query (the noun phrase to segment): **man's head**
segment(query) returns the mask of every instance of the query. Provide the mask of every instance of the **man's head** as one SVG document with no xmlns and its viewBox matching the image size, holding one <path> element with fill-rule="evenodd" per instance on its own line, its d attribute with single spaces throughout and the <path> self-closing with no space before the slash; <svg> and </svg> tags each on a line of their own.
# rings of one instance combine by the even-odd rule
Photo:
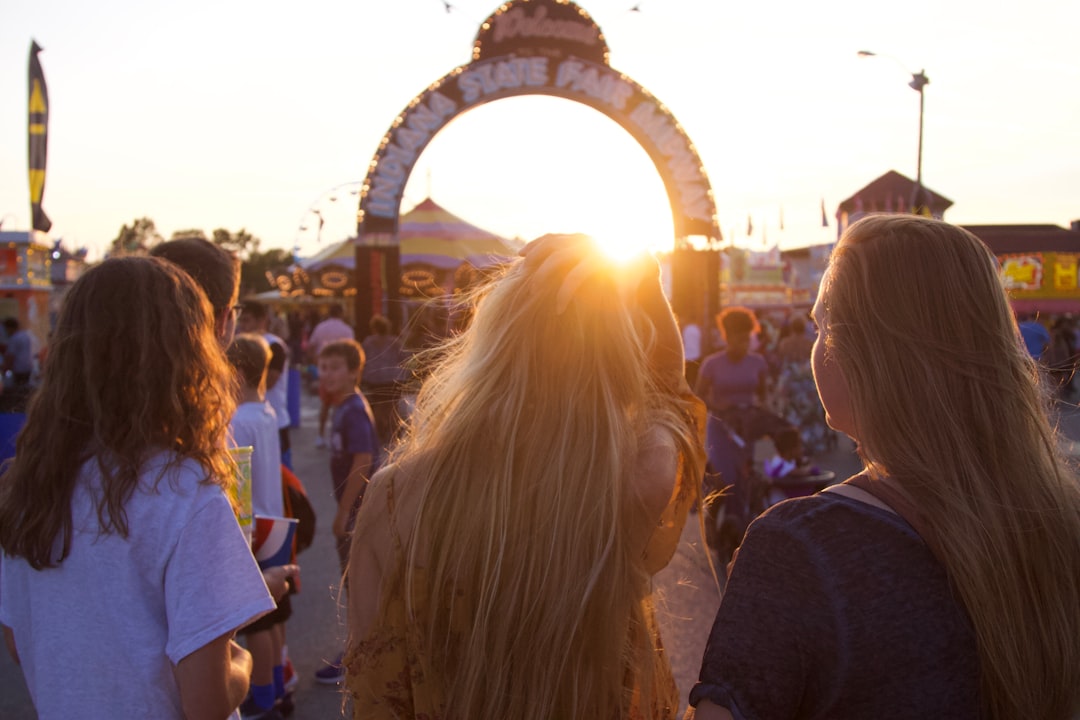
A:
<svg viewBox="0 0 1080 720">
<path fill-rule="evenodd" d="M 328 311 L 329 317 L 331 318 L 342 319 L 344 312 L 342 306 L 338 303 L 334 303 L 329 306 Z"/>
<path fill-rule="evenodd" d="M 13 317 L 9 317 L 3 320 L 3 325 L 6 332 L 9 336 L 13 334 L 19 330 L 19 323 L 17 319 Z"/>
<path fill-rule="evenodd" d="M 213 309 L 217 336 L 223 347 L 227 347 L 233 338 L 236 319 L 233 310 L 239 293 L 239 260 L 218 246 L 203 238 L 188 237 L 162 243 L 151 250 L 150 255 L 170 261 L 188 273 L 206 295 Z"/>
<path fill-rule="evenodd" d="M 389 319 L 382 315 L 376 314 L 371 317 L 369 324 L 369 328 L 372 333 L 376 335 L 386 335 L 390 334 L 391 326 Z"/>
<path fill-rule="evenodd" d="M 245 301 L 242 305 L 242 310 L 238 319 L 237 328 L 241 333 L 263 332 L 267 332 L 269 325 L 269 308 L 264 304 L 257 301 Z"/>
</svg>

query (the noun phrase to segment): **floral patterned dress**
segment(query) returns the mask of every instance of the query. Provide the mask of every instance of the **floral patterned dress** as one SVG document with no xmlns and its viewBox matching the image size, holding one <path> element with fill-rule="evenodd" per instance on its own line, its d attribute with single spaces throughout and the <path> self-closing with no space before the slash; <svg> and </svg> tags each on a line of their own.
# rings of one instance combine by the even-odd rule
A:
<svg viewBox="0 0 1080 720">
<path fill-rule="evenodd" d="M 445 717 L 442 673 L 429 656 L 417 625 L 409 621 L 404 589 L 405 550 L 395 525 L 396 512 L 393 481 L 390 477 L 386 510 L 394 537 L 396 560 L 390 575 L 385 578 L 378 622 L 368 636 L 347 651 L 345 658 L 347 692 L 352 699 L 354 719 L 383 720 L 406 718 L 418 720 L 440 720 Z M 700 494 L 700 478 L 685 478 L 681 459 L 673 495 L 649 541 L 643 558 L 646 569 L 651 576 L 666 566 L 676 551 L 689 510 Z M 630 708 L 630 718 L 635 720 L 674 719 L 678 709 L 660 703 L 646 712 L 635 706 Z M 663 672 L 656 698 L 678 697 L 669 661 L 664 657 L 661 662 Z M 643 600 L 648 627 L 662 655 L 663 650 L 649 592 L 645 591 Z M 705 413 L 703 404 L 693 398 L 693 412 L 699 435 L 699 443 L 703 443 Z M 421 571 L 413 576 L 415 598 L 425 598 L 426 578 Z M 452 618 L 452 627 L 468 628 L 469 618 L 462 616 Z M 636 689 L 634 669 L 627 668 L 627 686 Z M 425 613 L 425 608 L 413 607 L 414 615 Z M 465 603 L 455 603 L 460 609 Z"/>
<path fill-rule="evenodd" d="M 785 362 L 780 370 L 774 391 L 774 399 L 770 404 L 781 417 L 799 429 L 805 452 L 812 457 L 835 448 L 837 440 L 834 431 L 826 424 L 824 411 L 818 395 L 809 359 L 799 362 Z"/>
</svg>

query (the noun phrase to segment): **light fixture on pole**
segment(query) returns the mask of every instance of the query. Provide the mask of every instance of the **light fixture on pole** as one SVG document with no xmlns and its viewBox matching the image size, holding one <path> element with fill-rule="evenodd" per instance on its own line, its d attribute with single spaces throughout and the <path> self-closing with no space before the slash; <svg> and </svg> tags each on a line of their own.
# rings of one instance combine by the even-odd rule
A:
<svg viewBox="0 0 1080 720">
<path fill-rule="evenodd" d="M 917 203 L 925 202 L 925 195 L 922 182 L 922 160 L 924 104 L 925 97 L 924 88 L 930 82 L 923 69 L 916 73 L 912 73 L 907 67 L 893 56 L 880 54 L 866 50 L 861 50 L 857 53 L 859 57 L 882 57 L 891 60 L 902 67 L 905 71 L 911 74 L 912 79 L 908 86 L 919 93 L 919 115 L 917 161 L 916 184 L 916 196 L 912 203 L 914 212 L 920 212 Z"/>
</svg>

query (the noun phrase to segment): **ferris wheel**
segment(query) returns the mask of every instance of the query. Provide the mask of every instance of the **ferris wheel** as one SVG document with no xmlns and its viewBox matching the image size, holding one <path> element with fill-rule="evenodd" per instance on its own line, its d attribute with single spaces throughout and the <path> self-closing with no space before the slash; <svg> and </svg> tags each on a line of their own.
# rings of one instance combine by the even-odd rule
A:
<svg viewBox="0 0 1080 720">
<path fill-rule="evenodd" d="M 356 232 L 359 196 L 363 183 L 360 179 L 340 184 L 321 193 L 302 214 L 299 220 L 294 243 L 293 254 L 296 259 L 309 256 L 329 246 L 354 236 Z"/>
</svg>

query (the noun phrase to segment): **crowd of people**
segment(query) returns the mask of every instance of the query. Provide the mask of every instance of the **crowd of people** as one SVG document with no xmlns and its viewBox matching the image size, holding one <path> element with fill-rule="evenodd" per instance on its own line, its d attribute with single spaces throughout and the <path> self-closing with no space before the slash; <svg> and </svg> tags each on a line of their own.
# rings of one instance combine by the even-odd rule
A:
<svg viewBox="0 0 1080 720">
<path fill-rule="evenodd" d="M 291 710 L 286 629 L 300 565 L 260 567 L 238 522 L 237 467 L 227 447 L 252 446 L 251 486 L 254 515 L 287 516 L 288 420 L 282 421 L 286 363 L 313 365 L 323 406 L 319 426 L 337 506 L 332 524 L 346 596 L 348 637 L 339 657 L 316 673 L 321 682 L 342 683 L 355 718 L 674 718 L 687 691 L 691 718 L 1074 718 L 1080 708 L 1080 481 L 1050 419 L 1052 386 L 1026 347 L 991 254 L 977 238 L 956 226 L 914 216 L 871 216 L 851 226 L 836 246 L 810 318 L 791 317 L 775 336 L 751 310 L 731 307 L 718 318 L 722 350 L 693 360 L 688 381 L 683 339 L 651 257 L 615 265 L 582 236 L 545 236 L 467 295 L 468 310 L 455 320 L 425 310 L 400 337 L 378 316 L 360 344 L 337 308 L 321 323 L 275 325 L 264 305 L 237 302 L 236 261 L 193 240 L 166 242 L 153 257 L 107 260 L 76 281 L 61 312 L 14 459 L 0 477 L 0 623 L 42 717 L 242 717 L 272 720 Z M 673 558 L 691 509 L 702 508 L 703 488 L 727 490 L 724 502 L 745 526 L 708 639 L 696 685 L 677 688 L 656 620 L 652 577 Z M 831 431 L 852 437 L 864 469 L 821 493 L 780 503 L 755 518 L 739 483 L 740 439 L 772 435 L 785 464 L 827 442 Z"/>
</svg>

